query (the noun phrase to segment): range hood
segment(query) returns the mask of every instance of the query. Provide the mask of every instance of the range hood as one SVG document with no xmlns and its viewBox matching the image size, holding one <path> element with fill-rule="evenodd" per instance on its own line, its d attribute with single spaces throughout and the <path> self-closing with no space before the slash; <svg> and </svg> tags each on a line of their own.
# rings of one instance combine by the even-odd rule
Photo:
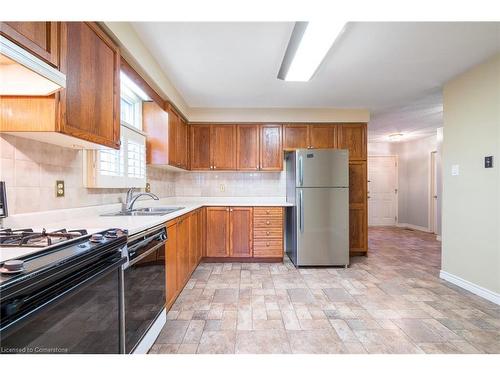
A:
<svg viewBox="0 0 500 375">
<path fill-rule="evenodd" d="M 0 95 L 13 96 L 46 96 L 66 87 L 66 76 L 58 70 L 51 66 L 32 54 L 0 35 Z"/>
</svg>

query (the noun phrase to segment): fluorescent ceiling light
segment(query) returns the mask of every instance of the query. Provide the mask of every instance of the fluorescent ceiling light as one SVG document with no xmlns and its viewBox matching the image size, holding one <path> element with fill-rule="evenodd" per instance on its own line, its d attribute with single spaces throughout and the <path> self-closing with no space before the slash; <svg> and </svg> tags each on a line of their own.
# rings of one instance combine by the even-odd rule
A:
<svg viewBox="0 0 500 375">
<path fill-rule="evenodd" d="M 337 38 L 344 31 L 345 23 L 339 23 L 332 21 L 328 22 L 324 21 L 314 21 L 312 22 L 297 22 L 292 33 L 278 77 L 279 78 L 288 81 L 309 81 L 320 65 Z"/>
<path fill-rule="evenodd" d="M 388 136 L 389 140 L 394 142 L 398 142 L 403 138 L 403 134 L 401 133 L 394 133 L 396 134 L 391 134 Z"/>
</svg>

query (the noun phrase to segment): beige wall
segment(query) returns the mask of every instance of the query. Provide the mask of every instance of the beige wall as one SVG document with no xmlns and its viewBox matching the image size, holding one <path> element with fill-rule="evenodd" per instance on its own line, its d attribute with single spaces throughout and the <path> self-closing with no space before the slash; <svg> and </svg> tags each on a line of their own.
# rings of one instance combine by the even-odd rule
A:
<svg viewBox="0 0 500 375">
<path fill-rule="evenodd" d="M 448 82 L 444 87 L 443 185 L 442 256 L 442 270 L 494 292 L 500 293 L 500 121 L 500 54 L 488 61 L 473 68 Z M 496 163 L 492 169 L 484 169 L 484 157 L 488 155 L 493 155 Z M 459 165 L 459 176 L 451 176 L 452 165 Z"/>
<path fill-rule="evenodd" d="M 369 111 L 362 109 L 315 108 L 190 108 L 188 114 L 189 121 L 196 122 L 276 122 L 280 123 L 287 122 L 368 122 L 370 117 Z"/>
</svg>

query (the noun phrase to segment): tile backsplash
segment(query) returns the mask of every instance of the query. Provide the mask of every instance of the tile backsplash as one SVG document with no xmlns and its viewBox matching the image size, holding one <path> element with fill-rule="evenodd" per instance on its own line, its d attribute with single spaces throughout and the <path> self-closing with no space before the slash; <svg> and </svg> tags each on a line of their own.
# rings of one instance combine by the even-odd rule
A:
<svg viewBox="0 0 500 375">
<path fill-rule="evenodd" d="M 9 214 L 15 214 L 65 208 L 71 208 L 120 202 L 127 189 L 91 189 L 83 187 L 82 151 L 57 146 L 2 133 L 0 137 L 0 180 L 6 181 Z M 148 181 L 151 185 L 151 191 L 160 197 L 185 196 L 219 197 L 224 196 L 258 196 L 281 197 L 285 195 L 285 172 L 266 173 L 230 172 L 172 172 L 162 168 L 147 166 Z M 65 197 L 56 198 L 55 189 L 56 180 L 65 180 Z"/>
</svg>

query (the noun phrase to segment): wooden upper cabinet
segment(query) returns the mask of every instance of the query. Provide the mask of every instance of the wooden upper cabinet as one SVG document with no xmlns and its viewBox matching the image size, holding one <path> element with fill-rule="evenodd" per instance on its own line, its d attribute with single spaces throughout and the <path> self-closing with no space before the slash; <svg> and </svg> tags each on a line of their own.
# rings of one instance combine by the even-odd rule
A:
<svg viewBox="0 0 500 375">
<path fill-rule="evenodd" d="M 61 22 L 60 27 L 61 33 L 60 44 L 60 70 L 66 74 L 66 88 L 59 92 L 61 117 L 59 124 L 59 130 L 69 135 L 103 145 L 118 149 L 120 145 L 120 54 L 117 45 L 93 22 Z"/>
<path fill-rule="evenodd" d="M 176 147 L 177 147 L 176 153 L 178 161 L 180 168 L 187 169 L 188 167 L 188 127 L 184 119 L 179 116 L 178 119 L 178 127 Z"/>
<path fill-rule="evenodd" d="M 210 125 L 190 125 L 190 160 L 191 170 L 210 170 L 211 164 L 210 141 L 210 137 L 211 129 Z"/>
<path fill-rule="evenodd" d="M 0 22 L 0 34 L 6 37 L 23 48 L 36 55 L 47 63 L 57 67 L 59 54 L 58 47 L 58 22 Z"/>
<path fill-rule="evenodd" d="M 292 150 L 308 148 L 309 146 L 309 125 L 283 125 L 283 150 Z"/>
<path fill-rule="evenodd" d="M 206 207 L 206 253 L 207 257 L 225 257 L 229 256 L 230 217 L 229 207 Z"/>
<path fill-rule="evenodd" d="M 338 148 L 343 149 L 349 149 L 349 160 L 366 160 L 367 156 L 367 143 L 366 124 L 344 124 L 339 128 L 338 141 Z"/>
<path fill-rule="evenodd" d="M 237 125 L 237 134 L 236 161 L 238 170 L 259 170 L 259 125 Z"/>
<path fill-rule="evenodd" d="M 336 148 L 337 140 L 337 133 L 338 125 L 315 125 L 309 125 L 309 148 L 317 149 L 330 148 Z"/>
<path fill-rule="evenodd" d="M 168 113 L 155 102 L 143 102 L 143 131 L 147 134 L 146 153 L 147 164 L 160 165 L 166 165 L 169 161 L 169 152 L 168 142 L 169 136 L 168 132 L 169 128 L 168 123 Z"/>
<path fill-rule="evenodd" d="M 252 257 L 253 220 L 253 207 L 230 207 L 230 257 Z"/>
<path fill-rule="evenodd" d="M 212 125 L 211 132 L 211 142 L 212 166 L 214 170 L 236 170 L 236 127 L 233 125 Z"/>
<path fill-rule="evenodd" d="M 283 159 L 282 134 L 282 125 L 260 125 L 260 149 L 259 147 L 260 154 L 260 170 L 265 171 L 283 171 Z"/>
<path fill-rule="evenodd" d="M 177 143 L 180 135 L 180 116 L 176 112 L 169 110 L 168 123 L 168 164 L 176 167 L 180 167 L 180 163 L 179 159 L 180 159 L 177 151 L 178 145 Z"/>
</svg>

